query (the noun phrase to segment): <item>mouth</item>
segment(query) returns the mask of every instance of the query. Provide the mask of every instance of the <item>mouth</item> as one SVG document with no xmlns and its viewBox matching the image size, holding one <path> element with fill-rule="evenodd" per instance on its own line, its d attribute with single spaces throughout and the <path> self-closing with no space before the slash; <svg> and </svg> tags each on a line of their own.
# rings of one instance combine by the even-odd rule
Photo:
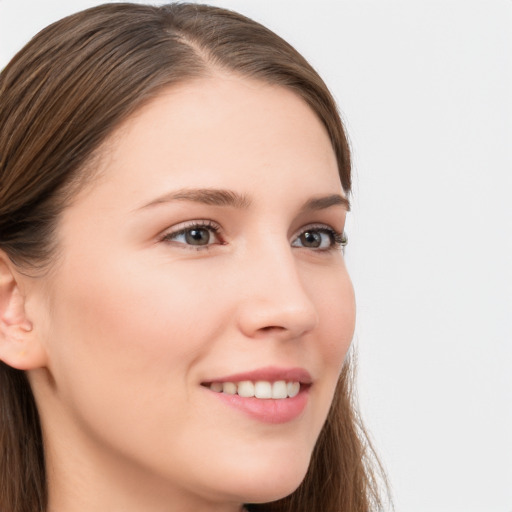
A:
<svg viewBox="0 0 512 512">
<path fill-rule="evenodd" d="M 309 391 L 313 383 L 311 375 L 305 370 L 301 368 L 289 368 L 267 367 L 257 370 L 220 377 L 204 381 L 200 384 L 210 395 L 231 408 L 237 410 L 256 421 L 268 424 L 284 424 L 300 418 L 307 406 L 310 395 Z"/>
<path fill-rule="evenodd" d="M 243 380 L 238 382 L 228 381 L 218 381 L 203 383 L 201 384 L 214 392 L 229 395 L 237 395 L 244 398 L 254 398 L 266 400 L 272 399 L 275 400 L 282 400 L 295 397 L 303 390 L 310 386 L 310 384 L 292 380 L 278 380 L 274 381 L 266 380 Z"/>
</svg>

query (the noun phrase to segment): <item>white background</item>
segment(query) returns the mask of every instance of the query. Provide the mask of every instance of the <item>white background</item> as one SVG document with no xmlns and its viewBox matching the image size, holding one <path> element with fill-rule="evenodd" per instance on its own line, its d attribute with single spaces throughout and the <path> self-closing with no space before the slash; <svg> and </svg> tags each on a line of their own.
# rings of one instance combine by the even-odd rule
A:
<svg viewBox="0 0 512 512">
<path fill-rule="evenodd" d="M 357 337 L 361 409 L 389 474 L 397 512 L 512 512 L 512 209 L 509 204 L 512 192 L 512 0 L 337 0 L 218 0 L 210 3 L 235 9 L 262 22 L 293 43 L 318 69 L 339 101 L 353 146 L 356 173 L 347 258 L 358 296 Z M 0 68 L 39 28 L 67 14 L 101 2 L 82 0 L 0 0 Z"/>
</svg>

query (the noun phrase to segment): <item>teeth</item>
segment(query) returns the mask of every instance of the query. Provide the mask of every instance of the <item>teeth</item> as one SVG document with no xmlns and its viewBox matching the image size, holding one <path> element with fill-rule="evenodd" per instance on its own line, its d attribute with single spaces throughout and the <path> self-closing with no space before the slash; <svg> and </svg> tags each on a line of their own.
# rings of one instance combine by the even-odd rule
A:
<svg viewBox="0 0 512 512">
<path fill-rule="evenodd" d="M 238 395 L 242 397 L 253 397 L 255 393 L 255 388 L 254 384 L 250 381 L 243 381 L 238 384 Z"/>
<path fill-rule="evenodd" d="M 268 382 L 270 381 L 259 381 L 255 382 L 249 381 L 242 381 L 238 383 L 228 382 L 215 382 L 210 384 L 209 387 L 214 392 L 221 392 L 232 395 L 237 394 L 242 397 L 246 398 L 255 397 L 261 399 L 282 399 L 295 397 L 300 392 L 300 383 L 295 381 L 288 382 L 284 381 Z"/>
<path fill-rule="evenodd" d="M 237 385 L 231 382 L 225 382 L 227 383 L 223 383 L 222 386 L 223 387 L 222 391 L 227 394 L 233 395 L 237 393 Z"/>
<path fill-rule="evenodd" d="M 289 397 L 293 397 L 297 395 L 299 393 L 300 389 L 300 384 L 297 382 L 288 382 L 287 385 L 287 392 Z"/>
<path fill-rule="evenodd" d="M 255 383 L 255 395 L 257 398 L 264 399 L 268 399 L 272 398 L 272 384 L 269 382 L 264 381 L 260 381 Z"/>
<path fill-rule="evenodd" d="M 273 383 L 272 388 L 272 397 L 276 399 L 283 399 L 288 397 L 287 389 L 287 385 L 285 381 L 278 381 Z M 299 383 L 299 387 L 300 389 L 300 385 Z"/>
<path fill-rule="evenodd" d="M 219 382 L 214 382 L 216 383 L 212 383 L 210 387 L 211 390 L 217 392 L 222 392 L 224 387 L 224 384 Z"/>
</svg>

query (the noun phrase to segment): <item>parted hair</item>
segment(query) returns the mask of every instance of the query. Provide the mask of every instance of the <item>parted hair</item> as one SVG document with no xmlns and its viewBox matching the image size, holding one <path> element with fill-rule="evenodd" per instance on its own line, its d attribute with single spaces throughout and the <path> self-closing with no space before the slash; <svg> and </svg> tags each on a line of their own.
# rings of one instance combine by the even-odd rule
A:
<svg viewBox="0 0 512 512">
<path fill-rule="evenodd" d="M 0 75 L 0 248 L 24 272 L 42 272 L 51 265 L 57 246 L 55 230 L 59 215 L 84 183 L 94 178 L 94 159 L 106 139 L 124 120 L 166 88 L 222 70 L 290 89 L 303 98 L 325 126 L 337 158 L 341 184 L 348 195 L 351 187 L 351 170 L 349 146 L 333 97 L 318 74 L 295 49 L 267 28 L 235 12 L 205 5 L 173 3 L 157 7 L 127 3 L 103 4 L 64 18 L 41 31 L 13 58 Z M 248 510 L 271 512 L 368 512 L 380 510 L 382 505 L 379 486 L 383 473 L 357 413 L 353 383 L 353 362 L 349 356 L 345 362 L 328 417 L 315 447 L 306 477 L 298 489 L 288 497 L 272 503 L 247 505 Z M 25 373 L 0 362 L 0 510 L 12 512 L 47 512 L 47 502 L 44 445 L 36 404 Z"/>
</svg>

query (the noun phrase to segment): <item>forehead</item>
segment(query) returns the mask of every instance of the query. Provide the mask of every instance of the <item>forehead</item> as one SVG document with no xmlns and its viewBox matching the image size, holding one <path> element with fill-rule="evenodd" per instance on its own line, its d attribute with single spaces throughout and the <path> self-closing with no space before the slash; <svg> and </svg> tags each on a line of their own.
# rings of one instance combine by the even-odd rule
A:
<svg viewBox="0 0 512 512">
<path fill-rule="evenodd" d="M 267 183 L 269 187 L 290 187 L 290 176 L 305 184 L 322 184 L 331 191 L 341 191 L 336 160 L 326 129 L 311 108 L 296 94 L 286 88 L 236 76 L 224 75 L 192 81 L 166 89 L 122 124 L 104 146 L 100 168 L 107 181 L 118 181 L 140 195 L 141 203 L 166 189 L 185 187 L 227 187 L 246 190 L 254 185 Z"/>
</svg>

